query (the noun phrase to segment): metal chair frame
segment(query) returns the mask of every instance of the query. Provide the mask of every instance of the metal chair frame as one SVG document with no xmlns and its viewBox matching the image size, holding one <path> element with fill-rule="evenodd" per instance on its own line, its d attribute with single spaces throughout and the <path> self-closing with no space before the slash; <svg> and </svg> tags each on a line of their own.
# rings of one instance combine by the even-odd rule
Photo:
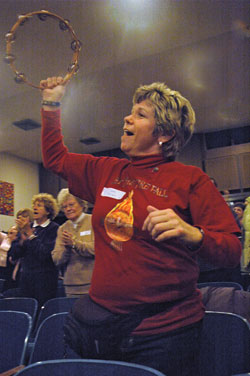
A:
<svg viewBox="0 0 250 376">
<path fill-rule="evenodd" d="M 72 374 L 83 374 L 86 376 L 110 376 L 114 375 L 127 376 L 166 376 L 159 371 L 149 367 L 137 364 L 117 361 L 98 360 L 82 359 L 63 359 L 65 360 L 44 361 L 36 363 L 29 365 L 15 375 L 18 376 L 36 376 L 43 374 L 44 376 L 49 375 L 58 376 L 62 376 Z"/>
</svg>

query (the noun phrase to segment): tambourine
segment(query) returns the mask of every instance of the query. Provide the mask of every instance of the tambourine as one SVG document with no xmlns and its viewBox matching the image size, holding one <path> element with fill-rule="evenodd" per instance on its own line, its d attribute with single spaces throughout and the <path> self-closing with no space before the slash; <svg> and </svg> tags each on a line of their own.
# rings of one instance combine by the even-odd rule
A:
<svg viewBox="0 0 250 376">
<path fill-rule="evenodd" d="M 39 85 L 36 85 L 30 82 L 26 77 L 24 73 L 19 72 L 16 68 L 14 63 L 16 58 L 12 53 L 11 49 L 12 45 L 15 41 L 16 37 L 16 32 L 19 26 L 23 26 L 30 18 L 36 15 L 42 21 L 46 21 L 47 17 L 50 17 L 59 21 L 59 28 L 63 31 L 69 31 L 72 40 L 70 46 L 73 51 L 72 59 L 67 72 L 64 78 L 64 82 L 68 81 L 72 76 L 72 75 L 76 74 L 79 69 L 78 61 L 81 48 L 81 43 L 77 37 L 69 21 L 53 13 L 46 10 L 41 10 L 28 13 L 23 15 L 19 15 L 17 22 L 13 26 L 9 32 L 5 35 L 6 43 L 6 54 L 4 60 L 11 68 L 15 74 L 15 79 L 14 77 L 16 83 L 25 83 L 35 88 L 42 89 Z"/>
</svg>

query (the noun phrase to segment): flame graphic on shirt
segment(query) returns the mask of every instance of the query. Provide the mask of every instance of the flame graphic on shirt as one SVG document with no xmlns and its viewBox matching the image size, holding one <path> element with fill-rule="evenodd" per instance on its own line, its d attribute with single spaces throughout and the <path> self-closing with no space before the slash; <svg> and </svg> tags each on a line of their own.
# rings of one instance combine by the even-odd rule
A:
<svg viewBox="0 0 250 376">
<path fill-rule="evenodd" d="M 126 198 L 120 203 L 115 206 L 106 216 L 104 222 L 105 229 L 109 237 L 115 241 L 120 242 L 124 242 L 130 240 L 133 235 L 133 225 L 134 221 L 133 212 L 133 203 L 132 199 L 133 193 L 133 189 L 129 194 L 127 198 Z"/>
</svg>

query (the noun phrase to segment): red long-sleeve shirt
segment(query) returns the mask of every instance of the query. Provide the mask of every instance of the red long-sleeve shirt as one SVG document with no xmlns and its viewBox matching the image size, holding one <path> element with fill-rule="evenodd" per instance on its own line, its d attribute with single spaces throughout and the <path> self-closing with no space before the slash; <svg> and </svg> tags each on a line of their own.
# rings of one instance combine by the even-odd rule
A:
<svg viewBox="0 0 250 376">
<path fill-rule="evenodd" d="M 145 303 L 170 302 L 170 307 L 165 311 L 144 320 L 134 332 L 138 335 L 147 335 L 170 331 L 199 321 L 205 315 L 199 292 L 196 287 L 199 270 L 196 260 L 196 254 L 222 267 L 234 267 L 239 263 L 241 252 L 241 245 L 236 235 L 239 229 L 228 206 L 207 175 L 195 166 L 186 166 L 178 162 L 166 162 L 161 155 L 134 158 L 130 160 L 69 153 L 62 140 L 59 111 L 53 112 L 42 111 L 43 119 L 42 139 L 44 166 L 67 180 L 71 193 L 95 204 L 92 218 L 95 235 L 95 248 L 96 256 L 90 292 L 91 297 L 98 303 L 114 312 L 124 313 L 131 311 L 138 305 Z M 204 237 L 201 247 L 195 252 L 190 250 L 178 238 L 160 242 L 155 242 L 146 231 L 142 231 L 142 225 L 147 215 L 147 205 L 152 205 L 159 209 L 171 208 L 185 221 L 204 230 Z"/>
</svg>

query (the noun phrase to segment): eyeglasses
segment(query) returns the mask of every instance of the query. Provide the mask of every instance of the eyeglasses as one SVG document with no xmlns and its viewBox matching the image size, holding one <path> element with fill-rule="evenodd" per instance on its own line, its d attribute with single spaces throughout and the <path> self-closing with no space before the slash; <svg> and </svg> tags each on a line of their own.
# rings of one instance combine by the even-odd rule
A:
<svg viewBox="0 0 250 376">
<path fill-rule="evenodd" d="M 65 205 L 67 204 L 63 205 L 62 206 L 63 211 L 64 210 L 68 208 L 72 208 L 77 204 L 75 203 L 68 203 L 70 204 Z"/>
</svg>

